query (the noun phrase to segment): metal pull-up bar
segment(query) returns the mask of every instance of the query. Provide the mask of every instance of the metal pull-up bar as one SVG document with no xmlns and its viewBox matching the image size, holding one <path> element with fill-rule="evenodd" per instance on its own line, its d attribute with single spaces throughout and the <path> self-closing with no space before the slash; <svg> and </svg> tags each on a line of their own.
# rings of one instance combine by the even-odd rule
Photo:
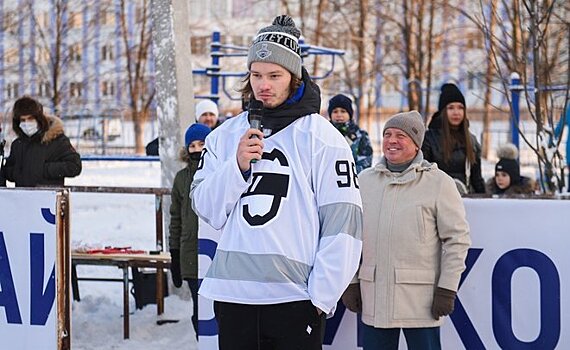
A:
<svg viewBox="0 0 570 350">
<path fill-rule="evenodd" d="M 221 43 L 221 33 L 215 30 L 212 35 L 212 39 L 210 56 L 212 60 L 211 65 L 203 69 L 193 69 L 193 74 L 205 75 L 211 78 L 210 95 L 199 95 L 195 98 L 209 98 L 218 104 L 220 85 L 220 78 L 222 83 L 222 90 L 227 97 L 232 100 L 240 100 L 240 98 L 232 97 L 226 88 L 226 78 L 231 77 L 244 77 L 248 72 L 238 72 L 222 71 L 220 64 L 220 58 L 227 57 L 247 57 L 249 47 Z M 335 57 L 344 55 L 344 51 L 318 46 L 307 45 L 303 40 L 300 40 L 299 45 L 301 49 L 301 53 L 302 59 L 311 55 L 319 55 L 330 56 L 331 60 L 329 68 L 321 76 L 311 76 L 313 80 L 325 79 L 334 71 L 335 61 Z"/>
</svg>

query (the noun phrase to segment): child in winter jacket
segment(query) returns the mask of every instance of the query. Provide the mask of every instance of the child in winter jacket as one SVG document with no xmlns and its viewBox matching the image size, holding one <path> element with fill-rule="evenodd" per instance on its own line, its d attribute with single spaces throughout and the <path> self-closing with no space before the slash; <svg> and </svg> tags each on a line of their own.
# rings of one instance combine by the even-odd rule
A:
<svg viewBox="0 0 570 350">
<path fill-rule="evenodd" d="M 520 175 L 520 167 L 517 160 L 518 156 L 518 149 L 512 144 L 506 144 L 500 148 L 497 152 L 499 159 L 495 167 L 495 176 L 487 181 L 487 192 L 491 194 L 498 195 L 525 194 L 534 194 L 535 182 L 533 179 Z"/>
<path fill-rule="evenodd" d="M 357 173 L 359 173 L 372 165 L 373 152 L 368 133 L 359 127 L 354 120 L 353 115 L 352 101 L 346 95 L 338 94 L 329 101 L 328 112 L 330 120 L 335 127 L 346 139 L 352 151 Z"/>
<path fill-rule="evenodd" d="M 197 260 L 198 240 L 198 219 L 192 208 L 189 194 L 194 175 L 198 167 L 206 136 L 210 133 L 211 129 L 204 124 L 192 124 L 185 133 L 185 146 L 180 152 L 180 159 L 187 163 L 186 167 L 178 172 L 175 177 L 171 194 L 172 202 L 170 208 L 169 243 L 171 258 L 171 274 L 174 286 L 178 288 L 182 286 L 182 280 L 186 280 L 190 289 L 193 302 L 193 309 L 192 322 L 197 338 L 198 336 L 198 264 Z"/>
</svg>

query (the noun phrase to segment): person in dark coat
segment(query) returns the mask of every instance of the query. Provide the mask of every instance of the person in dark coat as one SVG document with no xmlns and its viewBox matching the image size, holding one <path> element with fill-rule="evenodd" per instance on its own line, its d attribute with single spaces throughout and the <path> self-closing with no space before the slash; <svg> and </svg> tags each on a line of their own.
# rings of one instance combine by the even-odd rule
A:
<svg viewBox="0 0 570 350">
<path fill-rule="evenodd" d="M 203 147 L 205 143 L 205 139 L 211 130 L 204 124 L 192 124 L 185 133 L 185 146 L 180 152 L 180 159 L 188 165 L 178 172 L 175 177 L 171 194 L 172 202 L 170 207 L 169 244 L 171 256 L 171 274 L 174 286 L 178 288 L 182 286 L 182 281 L 186 280 L 190 289 L 193 302 L 193 309 L 192 322 L 197 338 L 198 336 L 198 263 L 197 259 L 198 241 L 198 218 L 192 209 L 189 194 L 194 175 L 197 169 Z"/>
<path fill-rule="evenodd" d="M 157 137 L 147 144 L 145 148 L 145 152 L 147 156 L 158 156 L 159 154 L 159 138 Z"/>
<path fill-rule="evenodd" d="M 64 132 L 63 123 L 58 117 L 44 115 L 42 104 L 29 96 L 25 96 L 18 99 L 14 104 L 13 111 L 12 126 L 17 138 L 12 142 L 10 154 L 2 168 L 2 174 L 5 179 L 15 183 L 15 187 L 31 187 L 54 186 L 59 187 L 64 186 L 64 177 L 76 177 L 81 173 L 82 167 L 80 156 L 73 147 Z"/>
<path fill-rule="evenodd" d="M 438 111 L 433 115 L 428 127 L 422 147 L 422 151 L 425 159 L 430 162 L 436 163 L 440 169 L 456 180 L 457 186 L 461 193 L 485 193 L 485 185 L 481 170 L 481 147 L 476 138 L 469 130 L 469 123 L 466 112 L 465 98 L 456 85 L 452 84 L 444 84 L 441 89 L 441 93 L 438 106 Z"/>
<path fill-rule="evenodd" d="M 520 167 L 517 160 L 518 156 L 518 151 L 515 145 L 511 144 L 506 144 L 500 148 L 497 152 L 499 159 L 495 167 L 495 176 L 487 181 L 487 192 L 491 194 L 502 195 L 524 194 L 531 195 L 534 193 L 536 183 L 533 179 L 520 175 Z"/>
<path fill-rule="evenodd" d="M 0 187 L 6 187 L 6 181 L 2 174 L 1 170 L 4 164 L 4 151 L 5 141 L 3 136 L 1 124 L 0 126 Z"/>
<path fill-rule="evenodd" d="M 330 120 L 333 125 L 346 139 L 351 149 L 355 163 L 357 174 L 372 165 L 372 159 L 373 151 L 368 133 L 360 128 L 355 122 L 353 118 L 353 114 L 352 101 L 346 96 L 342 94 L 338 94 L 329 100 L 328 112 Z"/>
</svg>

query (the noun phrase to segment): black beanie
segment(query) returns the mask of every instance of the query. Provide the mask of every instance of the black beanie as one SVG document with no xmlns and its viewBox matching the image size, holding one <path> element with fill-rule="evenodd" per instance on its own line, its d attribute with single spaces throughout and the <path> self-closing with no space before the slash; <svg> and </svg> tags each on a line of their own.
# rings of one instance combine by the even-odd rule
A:
<svg viewBox="0 0 570 350">
<path fill-rule="evenodd" d="M 438 105 L 438 110 L 441 111 L 449 104 L 455 102 L 459 102 L 466 106 L 465 99 L 463 95 L 459 89 L 455 84 L 449 83 L 445 83 L 441 88 L 441 92 Z"/>
<path fill-rule="evenodd" d="M 334 109 L 339 107 L 345 109 L 348 113 L 351 119 L 353 118 L 353 114 L 352 103 L 351 99 L 346 96 L 342 94 L 339 94 L 330 99 L 329 103 L 328 110 L 329 117 L 331 117 Z"/>
<path fill-rule="evenodd" d="M 510 176 L 511 185 L 517 185 L 520 181 L 520 167 L 518 161 L 517 162 L 518 152 L 517 147 L 511 144 L 506 144 L 500 148 L 497 152 L 498 157 L 500 158 L 495 167 L 495 172 L 500 171 L 506 172 Z"/>
</svg>

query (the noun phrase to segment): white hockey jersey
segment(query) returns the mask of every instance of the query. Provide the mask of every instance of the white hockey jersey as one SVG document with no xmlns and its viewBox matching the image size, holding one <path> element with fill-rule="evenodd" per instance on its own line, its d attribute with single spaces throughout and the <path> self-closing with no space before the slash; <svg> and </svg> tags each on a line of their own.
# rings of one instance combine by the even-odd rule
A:
<svg viewBox="0 0 570 350">
<path fill-rule="evenodd" d="M 238 166 L 236 154 L 239 140 L 250 126 L 245 112 L 221 125 L 207 137 L 202 159 L 194 178 L 191 195 L 195 212 L 215 229 L 223 229 L 215 257 L 201 285 L 199 293 L 210 299 L 241 304 L 272 304 L 303 300 L 308 300 L 328 314 L 332 314 L 337 302 L 358 268 L 361 253 L 362 209 L 354 161 L 349 147 L 338 131 L 322 116 L 314 114 L 300 118 L 265 140 L 262 159 L 252 164 L 251 175 L 246 182 Z"/>
</svg>

